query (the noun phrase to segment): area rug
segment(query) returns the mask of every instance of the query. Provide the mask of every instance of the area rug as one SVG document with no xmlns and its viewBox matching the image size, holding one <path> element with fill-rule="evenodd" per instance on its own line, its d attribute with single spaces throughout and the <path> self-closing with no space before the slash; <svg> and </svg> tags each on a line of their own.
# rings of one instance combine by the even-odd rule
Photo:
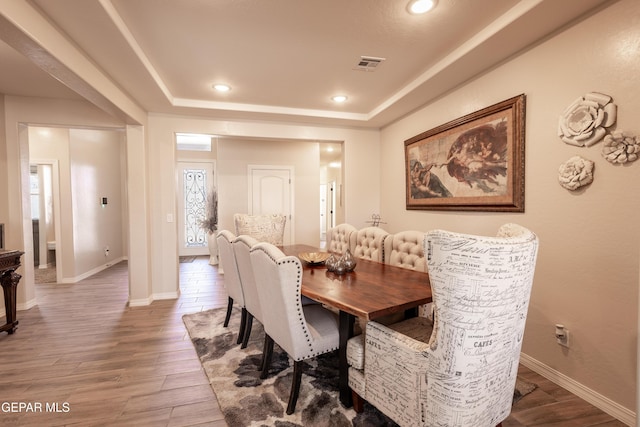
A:
<svg viewBox="0 0 640 427">
<path fill-rule="evenodd" d="M 338 360 L 337 351 L 306 361 L 295 412 L 287 416 L 286 411 L 293 373 L 293 366 L 286 353 L 275 344 L 269 377 L 261 381 L 258 367 L 261 360 L 264 332 L 261 324 L 255 320 L 248 345 L 244 350 L 236 343 L 241 311 L 234 308 L 228 328 L 223 327 L 226 308 L 222 308 L 184 315 L 183 320 L 224 415 L 227 425 L 231 427 L 257 426 L 292 427 L 321 427 L 362 426 L 391 427 L 397 425 L 373 406 L 366 403 L 363 413 L 358 414 L 352 409 L 346 409 L 340 403 L 338 397 Z M 534 384 L 518 379 L 514 401 L 536 389 Z"/>
</svg>

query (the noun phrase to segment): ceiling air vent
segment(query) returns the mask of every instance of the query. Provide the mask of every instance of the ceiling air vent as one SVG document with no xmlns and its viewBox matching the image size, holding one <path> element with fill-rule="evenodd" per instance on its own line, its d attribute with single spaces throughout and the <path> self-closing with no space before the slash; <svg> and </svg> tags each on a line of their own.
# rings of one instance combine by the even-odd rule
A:
<svg viewBox="0 0 640 427">
<path fill-rule="evenodd" d="M 355 68 L 357 70 L 370 71 L 374 71 L 385 59 L 385 58 L 362 56 Z"/>
</svg>

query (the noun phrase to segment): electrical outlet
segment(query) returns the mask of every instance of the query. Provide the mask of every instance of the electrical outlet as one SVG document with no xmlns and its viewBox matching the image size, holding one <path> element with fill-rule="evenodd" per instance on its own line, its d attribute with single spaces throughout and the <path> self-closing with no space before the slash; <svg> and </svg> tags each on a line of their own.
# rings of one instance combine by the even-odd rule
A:
<svg viewBox="0 0 640 427">
<path fill-rule="evenodd" d="M 569 348 L 569 330 L 568 330 L 561 324 L 556 324 L 555 327 L 555 335 L 557 343 L 562 346 Z"/>
</svg>

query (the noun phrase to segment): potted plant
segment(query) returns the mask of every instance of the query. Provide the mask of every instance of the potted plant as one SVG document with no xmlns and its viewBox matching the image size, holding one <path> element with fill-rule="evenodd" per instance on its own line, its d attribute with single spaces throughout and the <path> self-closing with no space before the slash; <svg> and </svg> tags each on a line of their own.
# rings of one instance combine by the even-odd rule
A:
<svg viewBox="0 0 640 427">
<path fill-rule="evenodd" d="M 218 248 L 215 234 L 217 230 L 218 222 L 218 198 L 216 189 L 212 188 L 209 192 L 205 200 L 205 216 L 200 221 L 201 228 L 207 232 L 207 238 L 210 256 L 210 265 L 218 265 Z"/>
</svg>

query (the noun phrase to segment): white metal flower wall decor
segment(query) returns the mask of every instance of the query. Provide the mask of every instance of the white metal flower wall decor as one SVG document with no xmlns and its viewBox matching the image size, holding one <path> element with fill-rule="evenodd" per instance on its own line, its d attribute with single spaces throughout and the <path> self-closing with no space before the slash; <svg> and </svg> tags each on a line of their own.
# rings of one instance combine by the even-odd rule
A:
<svg viewBox="0 0 640 427">
<path fill-rule="evenodd" d="M 603 157 L 608 161 L 614 164 L 623 164 L 628 162 L 632 162 L 638 159 L 638 153 L 640 153 L 640 142 L 637 137 L 626 132 L 622 131 L 615 131 L 610 134 L 605 136 L 602 151 Z"/>
<path fill-rule="evenodd" d="M 617 115 L 617 106 L 612 103 L 612 98 L 607 95 L 595 92 L 591 92 L 575 100 L 565 111 L 559 120 L 558 134 L 565 143 L 576 146 L 583 147 L 588 147 L 598 142 L 604 138 L 607 128 L 615 124 Z"/>
<path fill-rule="evenodd" d="M 583 158 L 579 156 L 573 156 L 559 167 L 559 174 L 558 178 L 561 186 L 572 191 L 576 190 L 583 186 L 590 184 L 593 180 L 593 176 L 594 162 Z"/>
</svg>

